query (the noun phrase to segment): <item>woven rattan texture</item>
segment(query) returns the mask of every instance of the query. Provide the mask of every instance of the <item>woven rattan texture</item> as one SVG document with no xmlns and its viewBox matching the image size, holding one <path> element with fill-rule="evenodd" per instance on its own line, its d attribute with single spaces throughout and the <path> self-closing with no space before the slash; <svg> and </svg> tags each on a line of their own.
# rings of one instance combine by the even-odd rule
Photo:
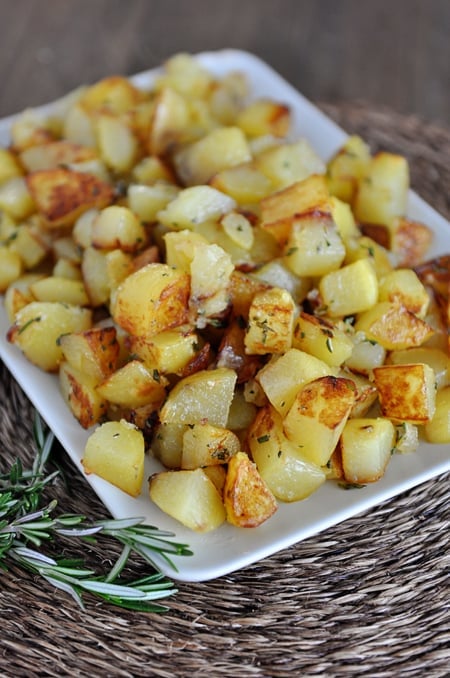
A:
<svg viewBox="0 0 450 678">
<path fill-rule="evenodd" d="M 176 676 L 365 676 L 375 678 L 398 676 L 448 677 L 450 644 L 449 573 L 450 514 L 449 477 L 444 476 L 415 488 L 382 505 L 245 570 L 202 584 L 179 584 L 179 592 L 170 602 L 170 612 L 163 616 L 132 613 L 87 601 L 87 611 L 81 611 L 74 602 L 48 585 L 17 570 L 2 573 L 0 593 L 0 676 L 154 676 L 165 678 Z M 411 162 L 413 186 L 446 216 L 450 216 L 449 131 L 386 111 L 370 112 L 363 104 L 322 107 L 350 132 L 360 132 L 373 147 L 403 152 Z M 2 469 L 18 454 L 26 464 L 32 457 L 32 408 L 3 365 L 0 374 L 0 418 Z M 61 449 L 58 456 L 66 478 L 51 488 L 50 496 L 58 497 L 60 510 L 81 512 L 91 517 L 104 517 L 105 509 Z M 137 562 L 129 574 L 144 574 L 144 567 Z M 91 551 L 109 557 L 99 545 Z"/>
</svg>

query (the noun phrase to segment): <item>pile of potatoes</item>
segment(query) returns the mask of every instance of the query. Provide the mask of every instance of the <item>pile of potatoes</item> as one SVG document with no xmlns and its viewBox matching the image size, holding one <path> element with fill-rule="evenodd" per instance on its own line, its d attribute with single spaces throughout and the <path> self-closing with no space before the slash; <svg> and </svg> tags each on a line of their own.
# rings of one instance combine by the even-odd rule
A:
<svg viewBox="0 0 450 678">
<path fill-rule="evenodd" d="M 335 156 L 324 162 L 305 139 L 289 141 L 290 107 L 269 98 L 252 99 L 244 73 L 233 73 L 217 79 L 186 53 L 171 57 L 148 92 L 117 75 L 75 91 L 56 104 L 50 116 L 27 110 L 12 125 L 10 147 L 0 150 L 0 289 L 11 324 L 7 337 L 40 369 L 58 374 L 62 397 L 83 428 L 93 428 L 82 459 L 86 473 L 96 473 L 134 497 L 142 491 L 145 454 L 151 454 L 166 468 L 149 478 L 149 496 L 161 509 L 194 530 L 209 531 L 227 521 L 239 527 L 256 527 L 272 516 L 279 502 L 302 501 L 328 480 L 359 487 L 382 477 L 393 453 L 415 451 L 421 436 L 431 442 L 450 443 L 449 328 L 450 255 L 426 262 L 432 230 L 406 217 L 409 174 L 406 158 L 385 151 L 373 155 L 362 139 L 351 136 Z"/>
</svg>

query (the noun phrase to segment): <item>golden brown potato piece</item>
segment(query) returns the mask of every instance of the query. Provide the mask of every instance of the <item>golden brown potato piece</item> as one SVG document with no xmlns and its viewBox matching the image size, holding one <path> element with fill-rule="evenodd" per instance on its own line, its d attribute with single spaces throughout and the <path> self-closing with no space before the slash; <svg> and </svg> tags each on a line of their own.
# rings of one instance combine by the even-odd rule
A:
<svg viewBox="0 0 450 678">
<path fill-rule="evenodd" d="M 116 369 L 119 355 L 120 348 L 117 338 L 117 332 L 115 326 L 100 328 L 93 328 L 83 332 L 66 334 L 60 337 L 59 344 L 66 361 L 75 368 L 99 381 L 107 377 Z"/>
<path fill-rule="evenodd" d="M 91 208 L 104 208 L 113 201 L 113 187 L 93 175 L 76 172 L 63 168 L 55 168 L 55 169 L 36 171 L 27 176 L 26 182 L 37 209 L 47 227 L 53 228 L 72 225 L 81 214 Z"/>
<path fill-rule="evenodd" d="M 60 365 L 59 376 L 61 392 L 66 403 L 82 427 L 86 429 L 99 422 L 106 412 L 107 406 L 106 400 L 102 398 L 96 389 L 97 382 L 95 378 L 91 375 L 81 371 L 65 361 Z"/>
<path fill-rule="evenodd" d="M 224 502 L 228 522 L 236 526 L 246 528 L 257 527 L 273 515 L 277 509 L 277 503 L 273 495 L 261 477 L 255 465 L 244 452 L 239 452 L 230 459 L 224 489 Z"/>
<path fill-rule="evenodd" d="M 415 424 L 425 424 L 432 418 L 435 410 L 436 390 L 435 376 L 431 367 L 424 363 L 409 364 L 385 365 L 374 369 L 374 380 L 378 391 L 381 408 L 383 415 L 395 421 L 404 421 Z"/>
</svg>

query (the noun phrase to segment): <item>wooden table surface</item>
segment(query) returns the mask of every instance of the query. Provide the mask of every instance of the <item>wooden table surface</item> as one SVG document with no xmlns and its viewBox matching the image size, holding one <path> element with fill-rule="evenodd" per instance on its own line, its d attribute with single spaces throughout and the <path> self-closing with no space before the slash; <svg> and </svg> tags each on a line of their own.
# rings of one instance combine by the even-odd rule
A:
<svg viewBox="0 0 450 678">
<path fill-rule="evenodd" d="M 450 117 L 450 0 L 62 0 L 61 0 L 0 0 L 0 78 L 2 85 L 0 116 L 51 100 L 82 83 L 87 83 L 111 73 L 131 74 L 155 66 L 176 51 L 194 52 L 230 47 L 251 51 L 267 61 L 310 99 L 330 102 L 363 100 L 376 106 L 419 115 L 425 120 L 448 124 Z"/>
</svg>

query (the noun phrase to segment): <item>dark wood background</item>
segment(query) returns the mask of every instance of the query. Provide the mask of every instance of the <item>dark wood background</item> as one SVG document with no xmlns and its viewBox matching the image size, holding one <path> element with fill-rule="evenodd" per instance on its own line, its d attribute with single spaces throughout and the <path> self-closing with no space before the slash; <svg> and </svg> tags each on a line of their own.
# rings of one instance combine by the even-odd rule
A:
<svg viewBox="0 0 450 678">
<path fill-rule="evenodd" d="M 176 51 L 198 51 L 231 47 L 249 50 L 264 59 L 311 99 L 332 102 L 362 100 L 377 107 L 387 107 L 398 112 L 416 114 L 425 120 L 448 124 L 450 117 L 450 0 L 0 0 L 0 116 L 51 100 L 82 83 L 87 83 L 111 73 L 131 74 L 156 65 Z"/>
</svg>

